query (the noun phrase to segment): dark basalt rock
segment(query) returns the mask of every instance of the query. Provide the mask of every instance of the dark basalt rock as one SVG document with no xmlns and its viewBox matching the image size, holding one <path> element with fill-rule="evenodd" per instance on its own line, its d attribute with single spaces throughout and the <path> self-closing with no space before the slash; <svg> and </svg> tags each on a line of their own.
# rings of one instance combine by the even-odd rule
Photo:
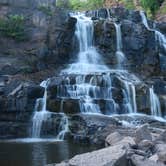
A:
<svg viewBox="0 0 166 166">
<path fill-rule="evenodd" d="M 0 44 L 1 42 L 0 57 L 3 61 L 2 65 L 0 62 L 0 74 L 5 74 L 14 75 L 18 73 L 30 73 L 47 69 L 49 69 L 52 67 L 57 68 L 63 64 L 68 63 L 72 52 L 72 44 L 75 28 L 76 18 L 71 18 L 68 14 L 69 12 L 55 7 L 55 3 L 53 0 L 49 1 L 47 0 L 37 1 L 39 0 L 31 1 L 21 0 L 19 3 L 14 0 L 10 1 L 6 0 L 4 1 L 0 1 L 2 16 L 1 14 L 3 20 L 9 15 L 21 15 L 24 17 L 25 21 L 24 29 L 26 37 L 26 41 L 18 41 L 1 35 Z"/>
<path fill-rule="evenodd" d="M 44 89 L 38 85 L 18 79 L 9 79 L 8 82 L 5 83 L 5 86 L 3 86 L 3 92 L 1 96 L 0 97 L 0 103 L 1 111 L 15 111 L 19 112 L 26 111 L 33 111 L 35 103 L 37 98 L 42 98 L 44 93 Z"/>
<path fill-rule="evenodd" d="M 101 14 L 102 20 L 94 20 L 95 26 L 95 45 L 99 48 L 99 52 L 103 55 L 103 58 L 106 64 L 114 66 L 118 63 L 115 56 L 116 48 L 116 34 L 115 27 L 113 21 L 117 20 L 121 26 L 122 35 L 123 51 L 127 59 L 125 66 L 131 70 L 145 76 L 157 75 L 160 74 L 160 70 L 164 71 L 164 62 L 159 60 L 159 56 L 158 51 L 156 48 L 155 33 L 151 31 L 147 30 L 147 28 L 143 25 L 139 11 L 129 11 L 123 8 L 114 8 L 109 10 L 111 18 L 106 20 L 104 14 Z M 163 61 L 164 57 L 161 54 L 160 57 Z M 105 13 L 106 10 L 102 9 L 102 13 Z M 100 16 L 100 9 L 98 12 Z"/>
<path fill-rule="evenodd" d="M 156 28 L 163 33 L 166 34 L 166 23 L 164 22 L 159 22 L 161 23 L 156 23 Z"/>
</svg>

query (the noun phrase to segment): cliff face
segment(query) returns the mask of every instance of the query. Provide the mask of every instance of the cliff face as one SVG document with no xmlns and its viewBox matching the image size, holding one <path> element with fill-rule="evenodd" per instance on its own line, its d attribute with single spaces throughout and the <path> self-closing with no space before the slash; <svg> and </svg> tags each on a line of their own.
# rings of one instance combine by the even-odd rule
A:
<svg viewBox="0 0 166 166">
<path fill-rule="evenodd" d="M 57 68 L 59 64 L 64 64 L 64 60 L 70 59 L 69 58 L 71 50 L 72 39 L 75 27 L 75 20 L 68 17 L 68 12 L 55 7 L 54 0 L 41 0 L 43 1 L 35 0 L 29 0 L 31 1 L 23 0 L 18 1 L 14 0 L 0 0 L 0 42 L 1 47 L 0 50 L 0 56 L 1 60 L 0 65 L 0 74 L 7 74 L 12 75 L 20 73 L 32 73 L 43 70 L 53 68 Z M 18 36 L 21 40 L 17 40 Z"/>
<path fill-rule="evenodd" d="M 156 19 L 157 21 L 162 22 L 166 22 L 166 0 L 165 0 L 161 6 L 158 12 L 157 11 Z"/>
<path fill-rule="evenodd" d="M 10 121 L 17 126 L 21 126 L 18 123 L 17 115 L 24 116 L 20 118 L 22 124 L 24 117 L 28 122 L 33 111 L 36 99 L 43 96 L 43 89 L 39 86 L 39 82 L 53 75 L 58 75 L 60 69 L 77 59 L 73 55 L 73 49 L 76 53 L 78 49 L 78 42 L 75 42 L 74 34 L 75 29 L 76 19 L 69 17 L 68 12 L 55 7 L 53 1 L 44 0 L 42 1 L 34 1 L 20 0 L 20 2 L 13 0 L 0 0 L 0 26 L 3 28 L 0 28 L 0 85 L 0 125 L 2 129 L 6 126 L 6 122 Z M 115 55 L 116 49 L 116 29 L 114 23 L 119 21 L 121 24 L 123 51 L 127 59 L 126 68 L 132 73 L 134 73 L 144 80 L 146 85 L 142 85 L 136 89 L 137 91 L 138 109 L 141 112 L 149 111 L 147 104 L 148 85 L 153 83 L 155 92 L 161 97 L 163 110 L 165 109 L 164 103 L 165 101 L 165 80 L 164 75 L 166 74 L 165 61 L 166 63 L 165 53 L 160 59 L 159 50 L 156 49 L 155 36 L 154 32 L 150 31 L 143 25 L 139 11 L 130 11 L 123 8 L 114 8 L 109 10 L 101 9 L 97 13 L 100 18 L 92 17 L 94 21 L 94 42 L 97 49 L 102 56 L 105 62 L 110 68 L 116 66 L 117 60 Z M 60 111 L 60 102 L 55 100 L 56 93 L 56 88 L 61 82 L 64 83 L 60 75 L 59 77 L 55 77 L 53 84 L 49 89 L 48 106 L 50 111 L 55 111 L 55 107 Z M 24 20 L 23 25 L 21 22 L 21 32 L 24 32 L 26 37 L 22 40 L 16 40 L 17 34 L 14 27 L 7 25 L 16 21 L 21 21 Z M 70 101 L 63 104 L 67 112 L 75 110 L 78 111 L 77 106 L 74 102 Z M 118 101 L 121 96 L 121 92 L 115 90 L 115 94 Z M 157 28 L 162 29 L 162 33 L 166 33 L 163 24 L 159 24 Z M 117 5 L 115 1 L 108 1 L 110 4 Z M 5 34 L 3 30 L 4 23 L 8 28 L 5 28 Z M 149 21 L 149 25 L 153 25 L 153 22 Z M 108 12 L 111 17 L 112 18 L 108 19 Z M 9 131 L 7 128 L 3 132 Z M 74 42 L 75 47 L 72 47 Z M 48 71 L 44 73 L 46 69 Z"/>
</svg>

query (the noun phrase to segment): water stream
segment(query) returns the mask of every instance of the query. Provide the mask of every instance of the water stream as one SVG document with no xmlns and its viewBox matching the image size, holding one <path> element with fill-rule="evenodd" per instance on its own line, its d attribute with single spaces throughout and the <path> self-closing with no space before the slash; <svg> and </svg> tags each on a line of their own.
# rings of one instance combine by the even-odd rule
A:
<svg viewBox="0 0 166 166">
<path fill-rule="evenodd" d="M 43 98 L 36 99 L 35 110 L 32 120 L 32 130 L 31 137 L 34 138 L 41 138 L 41 132 L 43 125 L 43 123 L 47 121 L 51 116 L 51 112 L 47 111 L 47 88 L 49 84 L 50 80 L 48 79 L 44 81 L 39 85 L 44 88 L 44 94 Z M 62 117 L 59 125 L 58 134 L 56 138 L 56 140 L 64 140 L 64 138 L 67 131 L 68 133 L 68 116 L 63 113 L 59 113 L 63 116 Z"/>
<path fill-rule="evenodd" d="M 125 61 L 126 60 L 125 55 L 122 50 L 123 47 L 122 40 L 121 28 L 121 24 L 114 23 L 116 29 L 116 33 L 117 47 L 116 55 L 118 63 L 117 67 L 118 69 L 122 69 L 123 68 L 123 64 Z"/>
<path fill-rule="evenodd" d="M 151 111 L 151 115 L 154 116 L 158 117 L 162 117 L 161 110 L 160 102 L 158 97 L 155 93 L 153 87 L 149 89 L 150 99 Z"/>
<path fill-rule="evenodd" d="M 32 120 L 32 137 L 35 138 L 40 138 L 41 131 L 43 122 L 47 120 L 49 118 L 50 114 L 50 112 L 48 112 L 46 108 L 47 106 L 47 87 L 49 82 L 49 78 L 48 80 L 44 81 L 39 85 L 44 88 L 44 94 L 43 98 L 40 98 L 36 100 L 35 108 L 35 112 Z"/>
<path fill-rule="evenodd" d="M 148 22 L 147 18 L 144 12 L 142 11 L 140 11 L 140 15 L 142 19 L 142 21 L 146 28 L 150 31 L 156 32 L 155 33 L 155 37 L 156 41 L 160 48 L 164 49 L 165 53 L 166 51 L 166 38 L 164 34 L 163 34 L 159 31 L 155 29 L 150 28 Z"/>
<path fill-rule="evenodd" d="M 69 67 L 63 70 L 62 70 L 60 74 L 63 80 L 62 84 L 58 85 L 57 90 L 57 98 L 61 100 L 60 105 L 60 113 L 62 116 L 58 131 L 57 140 L 63 140 L 66 132 L 68 132 L 68 118 L 63 109 L 63 103 L 67 100 L 74 100 L 79 103 L 80 113 L 87 114 L 104 114 L 109 115 L 122 113 L 121 110 L 125 113 L 137 113 L 136 89 L 135 86 L 139 80 L 137 77 L 125 70 L 123 65 L 126 60 L 125 54 L 123 52 L 123 44 L 122 39 L 121 24 L 114 23 L 116 31 L 116 39 L 117 43 L 116 56 L 118 61 L 116 69 L 111 69 L 105 65 L 101 55 L 98 52 L 93 42 L 94 36 L 94 26 L 93 22 L 90 17 L 86 17 L 84 13 L 80 13 L 71 15 L 77 19 L 75 35 L 78 41 L 79 49 L 75 63 L 69 65 Z M 47 87 L 50 81 L 48 80 L 41 83 L 41 85 L 45 90 L 43 98 L 36 100 L 35 113 L 33 119 L 32 137 L 36 138 L 40 137 L 43 122 L 47 120 L 50 116 L 50 112 L 46 110 L 47 96 Z M 159 101 L 156 94 L 154 92 L 150 87 L 151 114 L 155 116 L 161 116 L 161 112 L 159 108 Z M 143 22 L 147 29 L 153 31 L 153 30 L 149 28 L 147 20 L 143 12 L 140 12 L 141 17 Z M 160 44 L 164 45 L 164 40 L 162 35 L 159 35 L 158 40 L 160 40 Z M 117 92 L 121 99 L 122 97 L 122 101 L 116 100 Z M 160 34 L 156 30 L 156 34 Z"/>
<path fill-rule="evenodd" d="M 149 31 L 151 31 L 155 32 L 155 36 L 156 42 L 159 48 L 159 55 L 162 55 L 161 50 L 164 50 L 164 53 L 166 53 L 166 38 L 162 33 L 155 29 L 150 28 L 148 22 L 148 21 L 144 12 L 142 11 L 140 11 L 140 15 L 142 19 L 142 22 Z M 156 116 L 160 117 L 162 116 L 161 113 L 161 108 L 159 99 L 157 95 L 157 94 L 154 93 L 154 91 L 153 87 L 149 89 L 150 98 L 150 102 L 151 114 L 152 116 Z"/>
<path fill-rule="evenodd" d="M 109 115 L 113 113 L 118 113 L 120 108 L 120 107 L 124 107 L 127 113 L 133 113 L 137 112 L 135 88 L 133 82 L 128 78 L 124 75 L 129 75 L 126 70 L 122 70 L 124 61 L 125 61 L 125 56 L 122 50 L 123 47 L 122 42 L 121 25 L 115 23 L 117 42 L 117 47 L 116 56 L 118 60 L 117 69 L 111 69 L 106 66 L 103 60 L 101 55 L 97 52 L 96 48 L 93 43 L 93 37 L 94 31 L 93 22 L 90 17 L 86 17 L 85 14 L 80 14 L 76 15 L 71 15 L 77 19 L 76 29 L 75 34 L 77 38 L 79 45 L 79 51 L 77 57 L 78 57 L 75 63 L 71 64 L 68 68 L 62 71 L 61 74 L 63 77 L 65 84 L 59 85 L 58 89 L 58 93 L 57 97 L 61 99 L 67 99 L 65 100 L 71 99 L 78 100 L 80 107 L 80 113 L 95 113 L 99 114 L 103 113 L 100 106 L 101 102 L 105 102 L 105 114 Z M 124 85 L 122 88 L 124 88 L 124 95 L 123 93 L 124 101 L 123 106 L 121 106 L 115 100 L 112 92 L 114 88 L 112 84 L 112 80 L 114 75 L 118 77 Z"/>
</svg>

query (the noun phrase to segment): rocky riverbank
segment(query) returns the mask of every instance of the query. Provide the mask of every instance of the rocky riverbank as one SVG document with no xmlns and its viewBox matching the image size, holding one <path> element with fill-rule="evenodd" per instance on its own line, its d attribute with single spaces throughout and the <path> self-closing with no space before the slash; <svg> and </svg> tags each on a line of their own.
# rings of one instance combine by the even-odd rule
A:
<svg viewBox="0 0 166 166">
<path fill-rule="evenodd" d="M 68 161 L 60 163 L 61 164 L 50 164 L 47 166 L 68 166 L 72 165 L 73 166 L 103 166 L 107 165 L 112 166 L 141 166 L 147 164 L 145 165 L 152 166 L 164 166 L 166 163 L 166 153 L 165 149 L 166 147 L 166 139 L 165 141 L 166 134 L 166 130 L 160 131 L 160 134 L 156 133 L 152 133 L 149 129 L 149 124 L 145 124 L 135 129 L 132 130 L 134 130 L 133 134 L 129 136 L 125 135 L 123 135 L 117 130 L 116 132 L 112 132 L 106 137 L 105 142 L 106 148 L 89 153 L 78 155 L 74 157 Z"/>
</svg>

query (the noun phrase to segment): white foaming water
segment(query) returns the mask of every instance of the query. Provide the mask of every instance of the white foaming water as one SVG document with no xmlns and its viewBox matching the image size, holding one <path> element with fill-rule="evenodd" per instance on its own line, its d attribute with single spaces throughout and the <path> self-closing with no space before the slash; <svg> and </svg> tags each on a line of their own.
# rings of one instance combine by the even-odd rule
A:
<svg viewBox="0 0 166 166">
<path fill-rule="evenodd" d="M 106 9 L 107 13 L 107 18 L 110 19 L 111 17 L 109 9 L 108 8 Z"/>
<path fill-rule="evenodd" d="M 123 67 L 123 63 L 124 63 L 126 59 L 125 55 L 122 50 L 123 47 L 122 42 L 121 26 L 121 24 L 114 23 L 116 29 L 116 33 L 117 47 L 116 55 L 118 63 L 117 67 L 119 68 L 117 69 L 122 69 Z"/>
<path fill-rule="evenodd" d="M 140 11 L 140 16 L 141 14 L 142 21 L 146 28 L 150 31 L 154 31 L 155 33 L 155 38 L 156 42 L 158 42 L 160 48 L 164 49 L 164 50 L 166 54 L 166 39 L 165 35 L 158 31 L 154 29 L 152 29 L 149 27 L 147 19 L 144 12 L 142 11 Z M 154 92 L 153 87 L 149 89 L 150 93 L 150 97 L 151 109 L 151 115 L 161 117 L 161 109 L 160 102 L 158 97 Z"/>
<path fill-rule="evenodd" d="M 44 94 L 43 98 L 37 99 L 36 102 L 35 107 L 35 111 L 32 121 L 32 137 L 35 138 L 40 138 L 40 135 L 43 122 L 47 120 L 49 118 L 50 114 L 46 109 L 47 103 L 47 87 L 49 82 L 49 78 L 48 80 L 44 81 L 39 85 L 44 88 Z"/>
<path fill-rule="evenodd" d="M 35 112 L 32 121 L 33 122 L 32 127 L 32 138 L 40 138 L 41 134 L 41 132 L 42 126 L 45 121 L 47 121 L 51 114 L 51 112 L 47 111 L 47 88 L 50 81 L 49 79 L 48 79 L 44 81 L 39 85 L 44 88 L 44 94 L 43 98 L 37 99 L 36 101 L 35 108 Z M 67 131 L 68 133 L 68 118 L 65 114 L 61 113 L 62 117 L 59 125 L 58 134 L 56 138 L 56 140 L 64 140 L 65 134 Z M 63 99 L 61 102 L 61 106 L 60 111 L 63 112 Z"/>
<path fill-rule="evenodd" d="M 150 31 L 154 31 L 155 33 L 155 38 L 157 42 L 158 42 L 160 47 L 164 47 L 163 48 L 165 51 L 166 53 L 166 39 L 165 35 L 158 31 L 154 29 L 152 29 L 149 27 L 147 19 L 144 12 L 142 11 L 140 11 L 140 15 L 142 19 L 142 21 L 146 28 Z"/>
<path fill-rule="evenodd" d="M 77 76 L 76 79 L 76 83 L 73 85 L 69 83 L 64 87 L 68 90 L 66 91 L 65 91 L 63 86 L 58 88 L 60 93 L 59 96 L 69 97 L 73 99 L 79 99 L 80 109 L 82 113 L 100 113 L 100 109 L 97 103 L 95 103 L 94 99 L 98 97 L 99 89 L 99 87 L 92 83 L 93 81 L 93 76 L 89 82 L 85 82 L 85 76 L 89 74 L 101 73 L 102 72 L 109 71 L 108 67 L 106 65 L 105 66 L 100 54 L 97 51 L 93 44 L 93 37 L 94 31 L 93 22 L 90 18 L 85 16 L 85 14 L 80 14 L 78 15 L 73 15 L 77 20 L 76 29 L 75 34 L 79 43 L 79 50 L 77 62 L 70 65 L 71 66 L 67 69 L 62 71 L 62 73 L 73 74 L 79 74 L 84 76 Z"/>
<path fill-rule="evenodd" d="M 71 66 L 67 69 L 62 71 L 62 73 L 66 73 L 70 74 L 74 73 L 75 74 L 84 74 L 100 72 L 110 70 L 104 64 L 100 54 L 97 51 L 93 44 L 93 37 L 94 31 L 93 22 L 91 19 L 91 18 L 85 16 L 85 14 L 80 14 L 78 15 L 73 15 L 77 20 L 76 29 L 75 34 L 79 43 L 79 50 L 77 62 L 70 65 Z"/>
<path fill-rule="evenodd" d="M 144 11 L 140 11 L 140 15 L 142 19 L 142 23 L 144 24 L 147 29 L 151 31 L 152 29 L 149 27 L 147 19 L 145 15 Z"/>
<path fill-rule="evenodd" d="M 39 85 L 45 89 L 43 98 L 37 99 L 36 101 L 35 108 L 35 112 L 32 121 L 33 122 L 32 127 L 32 138 L 40 138 L 41 134 L 41 131 L 43 123 L 48 120 L 48 119 L 51 115 L 51 112 L 47 111 L 47 88 L 50 80 L 48 79 L 44 81 Z M 62 117 L 59 125 L 58 134 L 56 138 L 56 140 L 64 140 L 65 134 L 67 131 L 68 133 L 68 118 L 65 114 L 61 113 Z M 61 106 L 60 111 L 63 112 L 63 99 L 61 102 Z"/>
<path fill-rule="evenodd" d="M 155 36 L 156 40 L 159 44 L 159 46 L 164 48 L 164 49 L 166 53 L 166 37 L 160 32 L 156 30 L 155 31 Z"/>
<path fill-rule="evenodd" d="M 59 131 L 58 129 L 59 133 L 58 136 L 55 138 L 58 140 L 64 140 L 65 135 L 69 130 L 68 125 L 69 127 L 68 117 L 64 114 L 62 112 L 61 116 L 62 114 L 62 117 L 61 121 L 59 125 Z"/>
<path fill-rule="evenodd" d="M 61 74 L 63 78 L 63 84 L 58 86 L 58 90 L 57 97 L 61 99 L 69 99 L 78 100 L 80 107 L 81 113 L 86 113 L 101 114 L 102 112 L 100 106 L 102 102 L 104 102 L 103 106 L 105 110 L 105 114 L 109 115 L 114 113 L 118 113 L 120 109 L 120 105 L 115 100 L 112 94 L 112 89 L 113 89 L 111 77 L 115 75 L 123 80 L 126 80 L 126 75 L 130 75 L 127 71 L 118 69 L 114 70 L 110 70 L 104 63 L 100 54 L 96 50 L 95 46 L 93 44 L 93 36 L 94 30 L 93 23 L 92 19 L 87 17 L 83 14 L 76 15 L 71 15 L 77 19 L 76 29 L 75 34 L 78 40 L 79 46 L 79 51 L 78 55 L 77 62 L 70 65 L 70 67 L 62 71 Z M 128 107 L 132 107 L 129 109 L 127 109 L 127 112 L 132 112 L 132 113 L 136 112 L 136 106 L 135 93 L 134 84 L 131 88 L 125 89 L 125 93 L 124 98 L 129 97 L 126 99 Z M 117 52 L 119 64 L 117 68 L 121 68 L 122 64 L 124 61 L 125 57 L 122 51 L 122 38 L 120 24 L 115 24 L 116 29 L 117 33 Z M 129 82 L 132 82 L 133 78 L 135 81 L 134 77 L 130 77 Z M 108 17 L 110 17 L 109 14 L 108 12 Z"/>
<path fill-rule="evenodd" d="M 153 87 L 149 89 L 150 99 L 151 114 L 152 116 L 161 117 L 162 116 L 161 112 L 161 108 L 159 99 L 157 95 L 155 93 Z"/>
<path fill-rule="evenodd" d="M 136 92 L 135 87 L 130 81 L 130 83 L 126 81 L 124 81 L 124 88 L 123 93 L 125 97 L 124 98 L 124 104 L 126 112 L 131 113 L 137 113 L 137 109 L 136 96 Z"/>
</svg>

